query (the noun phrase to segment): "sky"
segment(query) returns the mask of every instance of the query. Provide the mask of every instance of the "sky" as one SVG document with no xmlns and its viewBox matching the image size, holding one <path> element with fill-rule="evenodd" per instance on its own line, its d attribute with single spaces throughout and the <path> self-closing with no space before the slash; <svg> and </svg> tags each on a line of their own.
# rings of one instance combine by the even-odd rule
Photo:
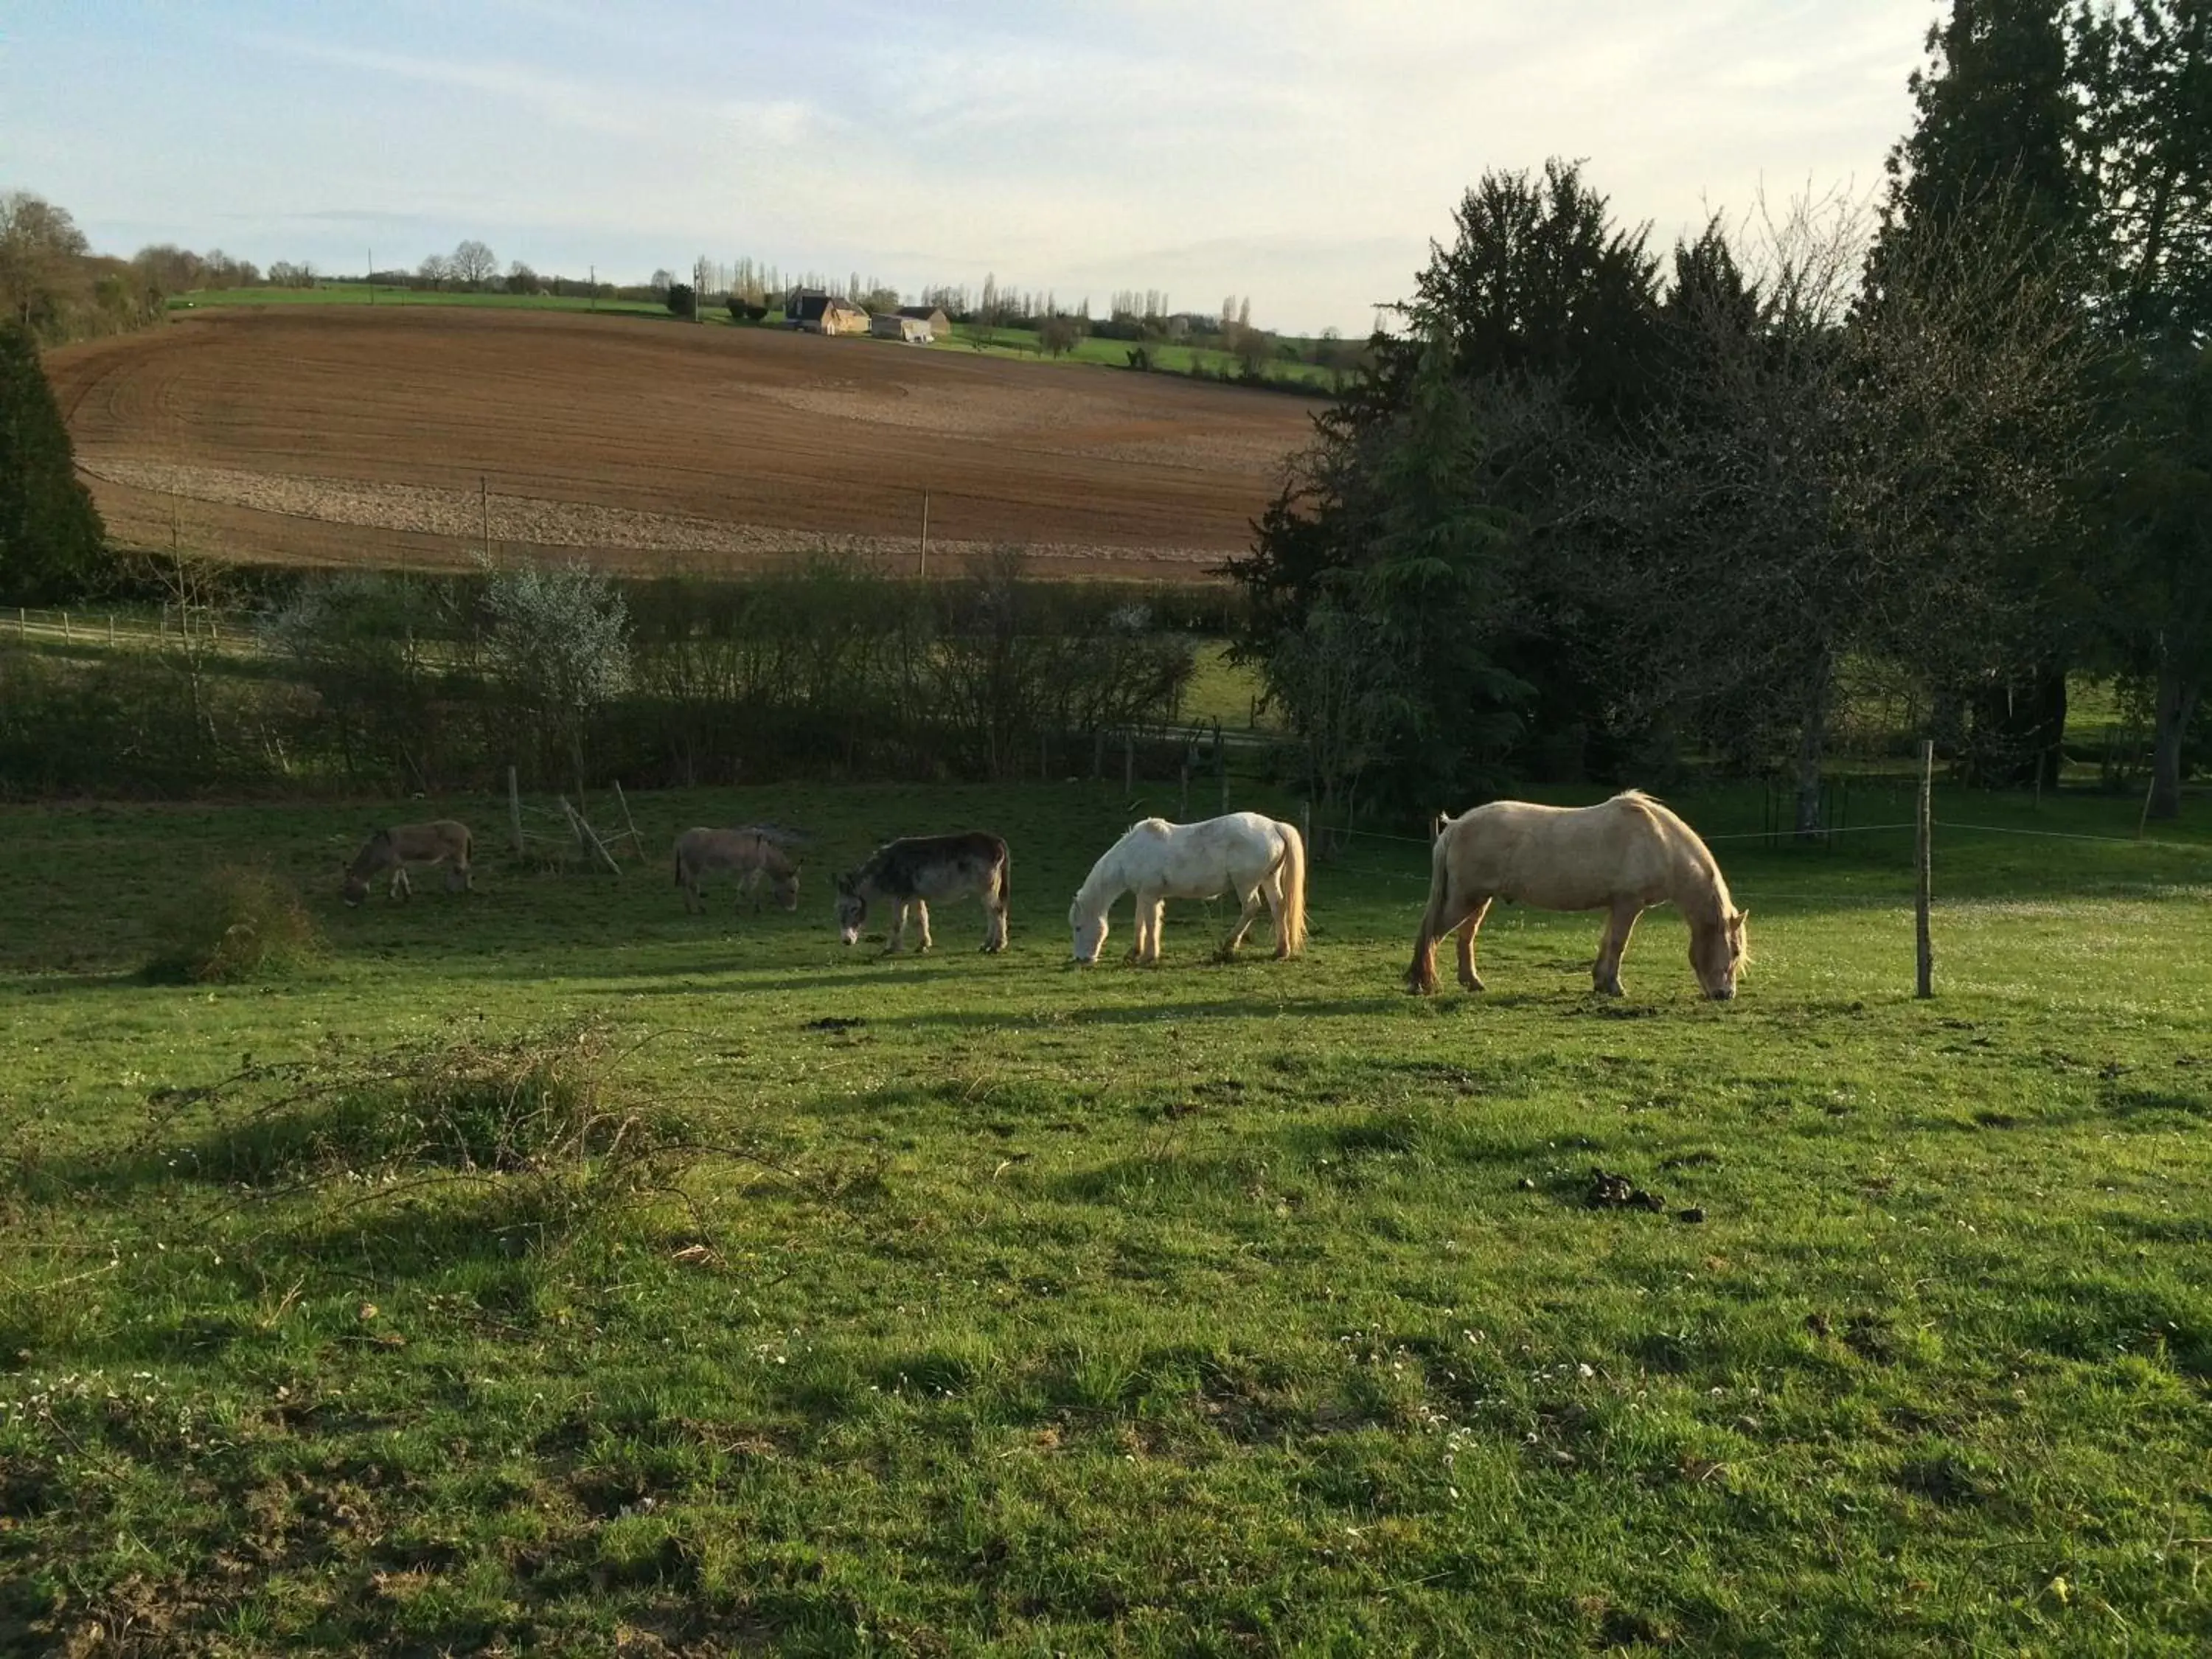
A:
<svg viewBox="0 0 2212 1659">
<path fill-rule="evenodd" d="M 1377 307 L 1404 297 L 1462 194 L 1486 170 L 1577 157 L 1624 222 L 1650 224 L 1662 249 L 1707 219 L 1808 191 L 1871 193 L 1911 114 L 1907 89 L 1935 0 L 1134 0 L 967 3 L 587 4 L 582 0 L 374 0 L 366 4 L 0 0 L 0 190 L 28 189 L 69 210 L 99 251 L 125 254 L 161 240 L 335 272 L 406 266 L 471 236 L 538 270 L 630 281 L 707 258 L 881 279 L 911 294 L 927 283 L 1011 286 L 1103 307 L 1115 289 L 1164 289 L 1177 309 L 1217 312 L 1225 295 L 1250 296 L 1254 322 L 1289 332 L 1367 332 Z"/>
</svg>

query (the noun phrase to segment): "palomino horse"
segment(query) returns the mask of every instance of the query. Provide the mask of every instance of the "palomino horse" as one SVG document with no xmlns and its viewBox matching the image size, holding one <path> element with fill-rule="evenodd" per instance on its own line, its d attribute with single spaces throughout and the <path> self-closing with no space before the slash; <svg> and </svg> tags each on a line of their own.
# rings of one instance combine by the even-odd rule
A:
<svg viewBox="0 0 2212 1659">
<path fill-rule="evenodd" d="M 986 932 L 982 950 L 988 954 L 1003 951 L 1007 944 L 1010 861 L 1006 842 L 994 835 L 973 833 L 897 839 L 877 849 L 859 869 L 836 878 L 836 919 L 842 941 L 849 946 L 859 939 L 872 902 L 896 906 L 896 922 L 889 935 L 885 955 L 903 948 L 909 908 L 919 915 L 921 951 L 933 948 L 927 902 L 976 896 L 986 911 Z"/>
<path fill-rule="evenodd" d="M 1139 963 L 1157 964 L 1166 898 L 1206 898 L 1233 890 L 1243 902 L 1240 917 L 1221 949 L 1224 956 L 1235 952 L 1264 905 L 1272 913 L 1278 960 L 1297 955 L 1305 939 L 1305 848 L 1297 827 L 1247 811 L 1181 826 L 1156 817 L 1139 822 L 1099 859 L 1075 896 L 1069 914 L 1074 960 L 1086 964 L 1096 962 L 1108 932 L 1108 911 L 1122 892 L 1133 890 L 1136 938 L 1129 959 Z"/>
<path fill-rule="evenodd" d="M 1593 973 L 1599 994 L 1619 995 L 1620 961 L 1642 910 L 1655 904 L 1674 902 L 1691 923 L 1690 963 L 1707 997 L 1732 1000 L 1739 966 L 1747 957 L 1746 912 L 1736 910 L 1714 856 L 1692 829 L 1668 807 L 1638 791 L 1630 791 L 1595 806 L 1571 810 L 1515 801 L 1493 802 L 1440 823 L 1435 838 L 1430 898 L 1414 948 L 1407 988 L 1417 994 L 1436 990 L 1435 944 L 1456 927 L 1460 981 L 1471 991 L 1485 988 L 1474 968 L 1475 936 L 1493 900 L 1559 911 L 1606 910 L 1610 913 Z"/>
<path fill-rule="evenodd" d="M 754 829 L 720 829 L 701 827 L 684 831 L 674 843 L 675 883 L 684 892 L 686 912 L 697 915 L 707 908 L 701 889 L 706 874 L 724 870 L 738 872 L 737 895 L 753 894 L 756 914 L 761 908 L 760 887 L 766 881 L 781 909 L 795 912 L 799 902 L 799 869 L 767 834 Z"/>
<path fill-rule="evenodd" d="M 348 906 L 358 906 L 367 896 L 370 879 L 382 872 L 390 871 L 389 897 L 411 896 L 412 890 L 406 866 L 410 864 L 447 864 L 447 890 L 474 890 L 470 866 L 471 836 L 466 825 L 449 819 L 379 829 L 371 834 L 354 860 L 343 879 L 343 896 Z"/>
</svg>

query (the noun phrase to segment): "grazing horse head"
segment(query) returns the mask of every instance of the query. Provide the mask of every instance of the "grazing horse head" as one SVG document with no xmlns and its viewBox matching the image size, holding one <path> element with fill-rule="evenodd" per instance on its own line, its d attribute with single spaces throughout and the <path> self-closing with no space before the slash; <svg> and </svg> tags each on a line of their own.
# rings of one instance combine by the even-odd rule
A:
<svg viewBox="0 0 2212 1659">
<path fill-rule="evenodd" d="M 866 918 L 867 906 L 866 899 L 860 892 L 855 875 L 848 873 L 835 878 L 836 922 L 842 942 L 849 947 L 858 941 Z"/>
<path fill-rule="evenodd" d="M 1109 931 L 1107 915 L 1103 909 L 1095 914 L 1085 915 L 1080 901 L 1070 906 L 1069 921 L 1073 936 L 1073 958 L 1078 964 L 1089 965 L 1097 962 Z"/>
<path fill-rule="evenodd" d="M 1713 921 L 1692 923 L 1690 959 L 1702 989 L 1709 999 L 1725 1001 L 1735 997 L 1737 972 L 1748 957 L 1747 926 L 1749 912 L 1723 906 L 1721 915 Z"/>
</svg>

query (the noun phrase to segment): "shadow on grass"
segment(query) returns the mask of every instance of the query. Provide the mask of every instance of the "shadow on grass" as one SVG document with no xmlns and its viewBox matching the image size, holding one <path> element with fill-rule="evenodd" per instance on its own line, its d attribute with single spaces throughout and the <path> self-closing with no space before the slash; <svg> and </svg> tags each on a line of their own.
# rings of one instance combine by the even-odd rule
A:
<svg viewBox="0 0 2212 1659">
<path fill-rule="evenodd" d="M 1046 1030 L 1059 1026 L 1114 1025 L 1279 1017 L 1313 1018 L 1376 1014 L 1405 1000 L 1402 997 L 1378 996 L 1300 1000 L 1219 1000 L 1150 1003 L 1050 1010 L 1045 1012 L 988 1010 L 947 1010 L 871 1018 L 871 1024 L 888 1029 L 969 1028 L 1020 1024 Z"/>
</svg>

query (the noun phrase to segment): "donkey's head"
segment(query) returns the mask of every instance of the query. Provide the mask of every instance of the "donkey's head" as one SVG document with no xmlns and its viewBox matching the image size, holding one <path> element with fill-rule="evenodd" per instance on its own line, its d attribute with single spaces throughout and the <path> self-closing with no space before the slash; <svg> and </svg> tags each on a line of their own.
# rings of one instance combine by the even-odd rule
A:
<svg viewBox="0 0 2212 1659">
<path fill-rule="evenodd" d="M 343 875 L 342 891 L 345 903 L 349 907 L 357 907 L 368 896 L 368 878 L 391 863 L 392 837 L 389 830 L 380 830 L 372 833 Z"/>
<path fill-rule="evenodd" d="M 774 877 L 771 890 L 776 903 L 787 913 L 797 910 L 799 899 L 799 867 L 794 864 Z"/>
<path fill-rule="evenodd" d="M 866 917 L 867 905 L 859 889 L 855 874 L 848 873 L 835 877 L 836 923 L 842 942 L 849 947 L 859 940 Z"/>
<path fill-rule="evenodd" d="M 1748 957 L 1747 929 L 1748 911 L 1724 906 L 1716 921 L 1692 925 L 1690 953 L 1692 964 L 1705 994 L 1711 1000 L 1729 1000 L 1735 997 L 1738 972 Z"/>
</svg>

